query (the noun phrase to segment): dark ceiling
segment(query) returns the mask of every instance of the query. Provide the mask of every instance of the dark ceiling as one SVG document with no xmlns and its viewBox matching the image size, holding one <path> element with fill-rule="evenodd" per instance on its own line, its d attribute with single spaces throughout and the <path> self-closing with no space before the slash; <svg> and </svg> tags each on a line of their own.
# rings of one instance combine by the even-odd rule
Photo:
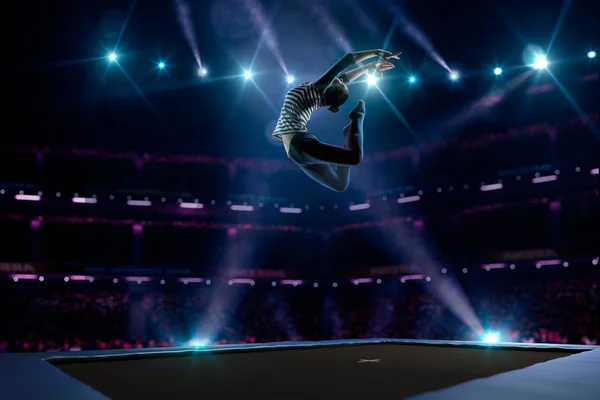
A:
<svg viewBox="0 0 600 400">
<path fill-rule="evenodd" d="M 440 135 L 454 135 L 470 129 L 482 129 L 522 124 L 560 115 L 576 115 L 577 109 L 559 89 L 545 97 L 524 94 L 526 87 L 554 82 L 547 72 L 531 76 L 512 91 L 506 89 L 524 71 L 523 50 L 532 43 L 550 51 L 551 71 L 583 111 L 598 110 L 598 83 L 581 84 L 580 77 L 598 72 L 597 62 L 588 60 L 585 53 L 600 46 L 598 19 L 600 3 L 592 1 L 479 1 L 469 0 L 439 1 L 279 0 L 136 1 L 35 1 L 18 2 L 8 46 L 16 58 L 16 70 L 9 78 L 9 132 L 2 140 L 27 144 L 180 152 L 192 152 L 283 157 L 283 153 L 267 139 L 286 89 L 283 72 L 275 54 L 279 54 L 288 70 L 302 80 L 314 79 L 349 48 L 356 50 L 382 47 L 391 31 L 389 49 L 403 51 L 402 60 L 379 86 L 393 107 L 385 103 L 380 93 L 360 82 L 351 88 L 351 103 L 364 96 L 368 105 L 367 146 L 376 149 L 410 144 Z M 324 140 L 337 140 L 348 106 L 337 116 L 319 110 L 311 128 Z M 468 115 L 453 130 L 445 131 L 449 123 L 479 100 L 501 89 L 502 102 L 476 115 Z M 254 24 L 262 15 L 271 28 L 256 57 L 254 85 L 235 76 L 250 65 L 261 36 Z M 202 79 L 195 74 L 197 66 L 180 22 L 186 22 L 204 65 L 209 69 L 209 77 Z M 460 82 L 450 83 L 446 71 L 435 60 L 437 54 L 462 76 Z M 119 66 L 105 58 L 119 39 Z M 491 72 L 495 66 L 502 66 L 506 73 L 498 79 Z M 401 123 L 398 112 L 410 123 L 413 134 Z M 165 61 L 168 67 L 162 72 L 156 69 L 157 61 Z M 415 86 L 406 82 L 408 75 L 419 77 Z"/>
</svg>

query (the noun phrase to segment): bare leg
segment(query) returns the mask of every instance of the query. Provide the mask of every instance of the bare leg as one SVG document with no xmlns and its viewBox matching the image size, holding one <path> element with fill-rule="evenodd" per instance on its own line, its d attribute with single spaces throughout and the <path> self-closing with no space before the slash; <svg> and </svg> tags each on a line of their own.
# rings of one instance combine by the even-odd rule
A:
<svg viewBox="0 0 600 400">
<path fill-rule="evenodd" d="M 349 183 L 350 177 L 350 166 L 345 166 L 341 165 L 331 164 L 338 177 L 340 181 Z M 351 129 L 352 123 L 350 123 L 343 129 L 344 139 L 344 148 L 350 148 L 350 144 L 347 142 L 349 141 L 348 136 Z"/>
<path fill-rule="evenodd" d="M 304 139 L 300 137 L 294 137 L 290 143 L 289 154 L 290 158 L 299 164 L 332 164 L 346 166 L 353 166 L 357 165 L 362 161 L 363 153 L 363 124 L 365 112 L 365 107 L 364 103 L 361 99 L 356 108 L 349 114 L 351 121 L 346 138 L 345 147 L 336 146 L 323 143 L 315 138 Z"/>
<path fill-rule="evenodd" d="M 365 111 L 364 102 L 360 101 L 358 105 L 350 114 L 351 121 L 343 130 L 345 137 L 345 146 L 341 147 L 324 144 L 315 139 L 292 141 L 290 145 L 290 157 L 306 174 L 319 183 L 332 190 L 340 192 L 346 190 L 349 184 L 350 172 L 350 166 L 356 165 L 362 160 L 363 150 L 363 137 L 362 130 Z"/>
<path fill-rule="evenodd" d="M 299 164 L 300 169 L 306 173 L 310 178 L 331 190 L 338 192 L 343 192 L 349 187 L 349 174 L 341 175 L 335 170 L 333 165 L 329 164 L 311 164 L 301 165 Z M 351 168 L 349 167 L 341 167 L 344 168 Z"/>
</svg>

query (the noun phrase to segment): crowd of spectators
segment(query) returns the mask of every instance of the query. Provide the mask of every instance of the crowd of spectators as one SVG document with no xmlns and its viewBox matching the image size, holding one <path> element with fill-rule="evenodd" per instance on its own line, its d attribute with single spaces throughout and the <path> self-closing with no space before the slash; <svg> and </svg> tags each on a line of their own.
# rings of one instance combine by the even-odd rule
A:
<svg viewBox="0 0 600 400">
<path fill-rule="evenodd" d="M 310 285 L 294 287 L 273 287 L 269 284 L 243 287 L 213 285 L 209 287 L 178 286 L 161 290 L 144 285 L 103 287 L 101 282 L 69 287 L 50 282 L 21 283 L 3 282 L 0 294 L 2 324 L 0 328 L 0 352 L 32 352 L 118 349 L 186 345 L 192 340 L 214 344 L 373 338 L 406 338 L 444 340 L 479 340 L 476 333 L 465 325 L 437 292 L 417 283 L 398 284 L 397 280 L 388 279 L 388 284 L 314 288 Z M 490 280 L 466 287 L 464 292 L 484 328 L 499 331 L 502 340 L 514 342 L 596 344 L 600 338 L 600 319 L 597 277 L 554 276 L 546 279 L 540 274 L 537 279 L 520 282 Z M 458 307 L 463 315 L 468 307 Z"/>
<path fill-rule="evenodd" d="M 228 191 L 294 198 L 305 198 L 307 193 L 338 200 L 341 194 L 333 195 L 301 177 L 302 172 L 284 160 L 268 158 L 264 159 L 227 158 L 190 154 L 139 154 L 88 149 L 12 149 L 8 147 L 0 150 L 0 182 L 24 182 L 58 188 L 72 187 L 81 193 L 84 187 L 103 188 L 112 190 L 136 187 L 144 190 L 183 193 L 205 193 L 209 186 L 215 192 Z M 354 171 L 350 191 L 362 195 L 364 189 L 377 192 L 429 182 L 435 177 L 436 183 L 443 186 L 463 184 L 463 178 L 491 174 L 497 178 L 497 172 L 544 165 L 569 165 L 596 158 L 600 147 L 594 135 L 578 117 L 558 121 L 540 120 L 526 126 L 511 126 L 503 124 L 484 127 L 477 126 L 456 137 L 423 141 L 419 146 L 396 147 L 383 152 L 370 151 L 361 166 Z M 592 113 L 589 117 L 593 122 L 598 123 L 598 113 Z"/>
</svg>

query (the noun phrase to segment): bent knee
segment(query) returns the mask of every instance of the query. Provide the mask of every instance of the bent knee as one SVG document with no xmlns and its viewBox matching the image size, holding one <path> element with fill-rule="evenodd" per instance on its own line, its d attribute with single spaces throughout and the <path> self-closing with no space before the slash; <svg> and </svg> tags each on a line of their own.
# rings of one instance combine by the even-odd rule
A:
<svg viewBox="0 0 600 400">
<path fill-rule="evenodd" d="M 348 182 L 343 183 L 337 184 L 331 187 L 332 190 L 339 193 L 345 192 L 348 188 L 349 186 Z"/>
<path fill-rule="evenodd" d="M 350 160 L 350 165 L 352 166 L 356 166 L 360 164 L 362 162 L 363 158 L 363 152 L 361 151 L 353 154 Z"/>
<path fill-rule="evenodd" d="M 288 152 L 287 153 L 287 157 L 291 160 L 298 165 L 306 165 L 306 161 L 303 157 L 299 156 L 297 151 L 291 146 Z"/>
</svg>

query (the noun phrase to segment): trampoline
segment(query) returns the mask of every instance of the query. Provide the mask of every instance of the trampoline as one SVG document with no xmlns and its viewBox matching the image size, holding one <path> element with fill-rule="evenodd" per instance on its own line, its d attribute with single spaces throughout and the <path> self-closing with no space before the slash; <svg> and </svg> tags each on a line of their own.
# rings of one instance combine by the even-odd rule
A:
<svg viewBox="0 0 600 400">
<path fill-rule="evenodd" d="M 514 344 L 489 345 L 481 343 L 402 340 L 363 340 L 218 346 L 203 348 L 183 348 L 101 351 L 70 353 L 11 354 L 0 356 L 0 390 L 3 399 L 132 399 L 240 399 L 249 396 L 264 399 L 464 399 L 600 399 L 600 348 L 589 346 Z"/>
</svg>

